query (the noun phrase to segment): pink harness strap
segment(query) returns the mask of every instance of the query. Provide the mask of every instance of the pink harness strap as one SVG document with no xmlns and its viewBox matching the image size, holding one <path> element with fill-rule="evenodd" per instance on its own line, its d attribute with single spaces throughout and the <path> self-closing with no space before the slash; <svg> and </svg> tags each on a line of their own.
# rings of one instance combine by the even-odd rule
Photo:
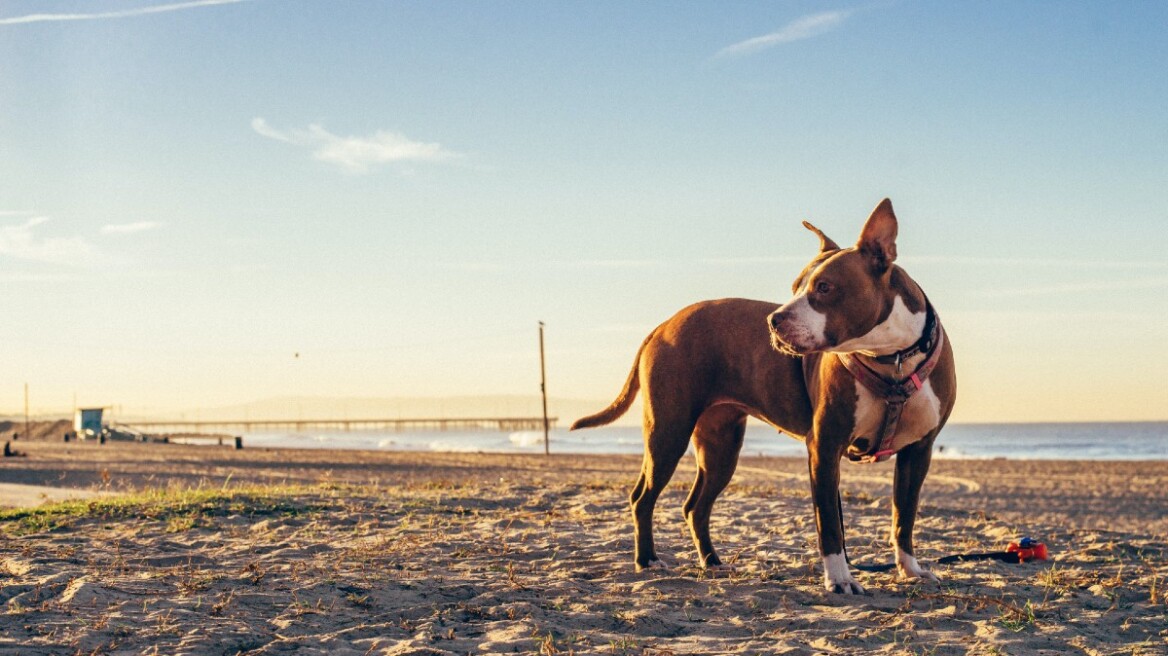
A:
<svg viewBox="0 0 1168 656">
<path fill-rule="evenodd" d="M 924 362 L 906 379 L 899 381 L 891 380 L 874 371 L 854 355 L 846 353 L 837 354 L 838 359 L 854 378 L 885 403 L 885 410 L 879 431 L 865 453 L 855 453 L 849 448 L 848 458 L 854 462 L 865 464 L 884 461 L 897 452 L 892 445 L 904 406 L 911 396 L 922 388 L 939 361 L 944 341 L 944 332 L 937 319 L 934 327 L 936 337 Z"/>
</svg>

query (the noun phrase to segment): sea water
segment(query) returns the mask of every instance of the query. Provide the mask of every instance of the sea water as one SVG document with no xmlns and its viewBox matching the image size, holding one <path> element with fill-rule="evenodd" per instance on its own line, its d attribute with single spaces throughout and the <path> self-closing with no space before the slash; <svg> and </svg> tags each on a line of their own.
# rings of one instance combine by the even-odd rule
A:
<svg viewBox="0 0 1168 656">
<path fill-rule="evenodd" d="M 951 424 L 943 430 L 935 445 L 935 457 L 985 459 L 1168 460 L 1168 422 L 1105 423 Z M 281 432 L 245 433 L 244 447 L 259 447 L 432 451 L 439 452 L 544 453 L 543 431 L 506 432 L 485 430 L 444 431 L 432 430 L 390 431 Z M 641 454 L 643 449 L 640 427 L 608 426 L 572 432 L 558 428 L 550 431 L 548 447 L 551 452 L 561 454 Z M 805 447 L 802 442 L 764 425 L 752 423 L 747 427 L 743 455 L 806 456 Z"/>
</svg>

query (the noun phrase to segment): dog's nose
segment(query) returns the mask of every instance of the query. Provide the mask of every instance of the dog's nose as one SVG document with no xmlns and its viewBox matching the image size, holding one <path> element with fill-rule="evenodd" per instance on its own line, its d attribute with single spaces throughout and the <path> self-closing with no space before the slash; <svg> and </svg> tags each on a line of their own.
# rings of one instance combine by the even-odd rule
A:
<svg viewBox="0 0 1168 656">
<path fill-rule="evenodd" d="M 781 315 L 781 311 L 775 311 L 769 315 L 768 320 L 768 324 L 772 330 L 778 330 L 783 318 Z"/>
</svg>

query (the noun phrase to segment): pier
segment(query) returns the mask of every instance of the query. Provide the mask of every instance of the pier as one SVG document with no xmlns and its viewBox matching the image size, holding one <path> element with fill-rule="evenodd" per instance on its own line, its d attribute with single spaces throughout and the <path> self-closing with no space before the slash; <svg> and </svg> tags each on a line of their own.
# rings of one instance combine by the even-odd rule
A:
<svg viewBox="0 0 1168 656">
<path fill-rule="evenodd" d="M 159 420 L 118 422 L 123 426 L 145 433 L 157 434 L 164 433 L 240 432 L 285 431 L 299 432 L 310 431 L 386 431 L 429 430 L 438 431 L 461 430 L 494 430 L 501 431 L 544 430 L 544 417 L 472 417 L 468 418 L 406 418 L 384 419 L 276 419 L 254 420 Z M 549 427 L 554 427 L 558 418 L 548 417 Z"/>
</svg>

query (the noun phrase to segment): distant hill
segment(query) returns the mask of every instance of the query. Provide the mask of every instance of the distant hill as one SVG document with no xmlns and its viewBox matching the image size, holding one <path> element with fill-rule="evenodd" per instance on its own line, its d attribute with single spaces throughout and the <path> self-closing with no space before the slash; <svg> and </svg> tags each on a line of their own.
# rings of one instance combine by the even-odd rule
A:
<svg viewBox="0 0 1168 656">
<path fill-rule="evenodd" d="M 20 419 L 0 420 L 0 441 L 6 441 L 16 439 L 29 440 L 44 440 L 61 441 L 64 435 L 73 431 L 72 420 L 63 419 L 44 421 L 37 420 L 30 422 L 27 434 L 25 430 L 24 421 Z"/>
</svg>

